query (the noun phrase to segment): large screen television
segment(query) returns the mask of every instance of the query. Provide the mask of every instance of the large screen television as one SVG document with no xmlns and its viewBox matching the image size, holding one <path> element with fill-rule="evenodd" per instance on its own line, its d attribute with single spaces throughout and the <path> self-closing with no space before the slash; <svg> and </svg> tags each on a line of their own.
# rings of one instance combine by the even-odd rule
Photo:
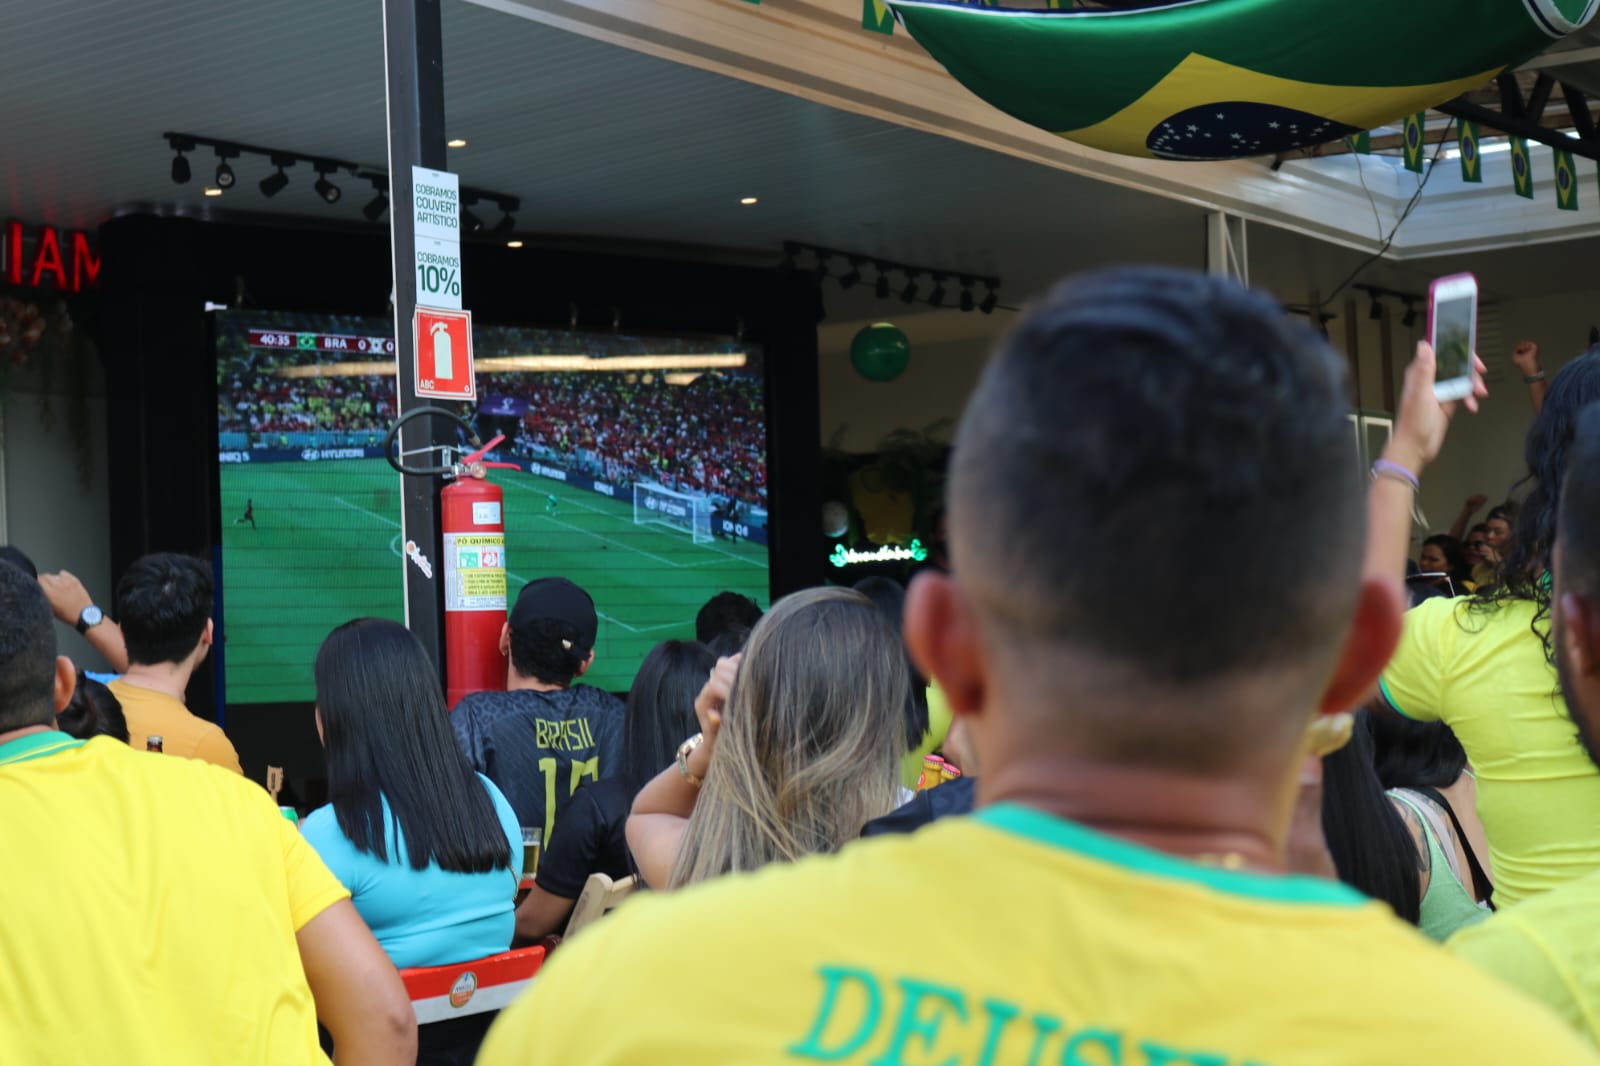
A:
<svg viewBox="0 0 1600 1066">
<path fill-rule="evenodd" d="M 504 490 L 508 597 L 541 575 L 568 576 L 593 595 L 600 621 L 595 663 L 585 682 L 625 691 L 644 655 L 662 639 L 693 639 L 695 612 L 713 593 L 729 589 L 769 603 L 766 394 L 762 354 L 756 347 L 733 339 L 478 326 L 473 329 L 479 401 L 455 406 L 485 441 L 499 431 L 508 439 L 491 457 L 519 465 L 490 475 Z M 404 617 L 399 475 L 386 463 L 381 443 L 395 416 L 394 348 L 390 321 L 346 316 L 235 310 L 212 315 L 217 361 L 223 691 L 228 704 L 281 703 L 313 699 L 312 668 L 317 648 L 330 629 L 356 616 Z"/>
</svg>

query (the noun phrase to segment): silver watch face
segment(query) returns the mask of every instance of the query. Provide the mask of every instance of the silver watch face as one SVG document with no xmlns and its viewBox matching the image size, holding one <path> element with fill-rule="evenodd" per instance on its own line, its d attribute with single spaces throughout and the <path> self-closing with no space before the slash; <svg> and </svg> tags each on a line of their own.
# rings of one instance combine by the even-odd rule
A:
<svg viewBox="0 0 1600 1066">
<path fill-rule="evenodd" d="M 102 609 L 94 605 L 89 605 L 80 614 L 79 625 L 84 628 L 92 627 L 102 622 L 104 617 Z"/>
</svg>

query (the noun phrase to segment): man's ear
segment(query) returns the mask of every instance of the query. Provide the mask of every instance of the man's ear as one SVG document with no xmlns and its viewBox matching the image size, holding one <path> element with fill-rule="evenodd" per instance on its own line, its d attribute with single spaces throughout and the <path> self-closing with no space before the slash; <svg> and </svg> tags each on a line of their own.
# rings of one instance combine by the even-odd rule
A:
<svg viewBox="0 0 1600 1066">
<path fill-rule="evenodd" d="M 1333 672 L 1326 686 L 1319 704 L 1319 714 L 1334 714 L 1351 711 L 1366 703 L 1373 693 L 1382 670 L 1391 657 L 1398 643 L 1402 627 L 1403 605 L 1402 593 L 1397 583 L 1378 576 L 1363 576 L 1353 620 Z"/>
<path fill-rule="evenodd" d="M 1600 669 L 1600 608 L 1599 604 L 1575 592 L 1568 592 L 1561 595 L 1555 607 L 1561 615 L 1561 648 L 1566 667 L 1566 676 L 1573 682 L 1594 684 Z"/>
<path fill-rule="evenodd" d="M 984 705 L 987 670 L 976 619 L 968 602 L 953 577 L 928 569 L 916 577 L 908 590 L 903 615 L 903 634 L 908 651 L 920 674 L 938 681 L 955 716 L 976 715 Z"/>
<path fill-rule="evenodd" d="M 54 708 L 58 715 L 70 701 L 76 688 L 77 673 L 75 665 L 66 656 L 57 656 L 55 663 L 54 694 Z"/>
<path fill-rule="evenodd" d="M 503 624 L 499 640 L 499 650 L 502 657 L 509 659 L 511 650 L 510 645 L 510 634 L 511 632 L 509 622 Z"/>
<path fill-rule="evenodd" d="M 574 677 L 581 677 L 585 675 L 592 666 L 595 658 L 595 653 L 592 649 L 579 666 L 577 671 Z"/>
</svg>

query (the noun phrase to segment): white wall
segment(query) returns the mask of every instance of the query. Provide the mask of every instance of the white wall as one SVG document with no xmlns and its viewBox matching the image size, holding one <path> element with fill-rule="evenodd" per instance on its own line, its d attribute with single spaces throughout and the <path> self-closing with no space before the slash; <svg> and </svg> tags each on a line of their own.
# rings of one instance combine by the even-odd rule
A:
<svg viewBox="0 0 1600 1066">
<path fill-rule="evenodd" d="M 106 401 L 97 363 L 91 380 L 88 419 L 93 467 L 87 484 L 79 479 L 76 452 L 68 429 L 64 371 L 54 373 L 50 416 L 44 414 L 37 375 L 13 371 L 4 399 L 3 443 L 5 520 L 4 541 L 20 548 L 33 559 L 41 573 L 67 569 L 81 578 L 95 601 L 111 612 L 110 519 L 106 474 L 107 452 L 105 437 Z M 105 672 L 109 667 L 71 627 L 57 623 L 59 649 L 84 668 Z"/>
</svg>

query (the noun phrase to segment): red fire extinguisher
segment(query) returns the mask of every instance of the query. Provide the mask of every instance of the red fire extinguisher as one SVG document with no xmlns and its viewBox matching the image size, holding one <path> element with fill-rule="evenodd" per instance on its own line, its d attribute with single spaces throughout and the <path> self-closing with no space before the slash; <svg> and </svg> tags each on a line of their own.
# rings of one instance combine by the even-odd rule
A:
<svg viewBox="0 0 1600 1066">
<path fill-rule="evenodd" d="M 500 634 L 507 617 L 505 537 L 502 488 L 484 479 L 487 467 L 518 469 L 517 465 L 484 461 L 482 456 L 505 439 L 501 434 L 459 462 L 460 476 L 441 490 L 442 566 L 444 573 L 444 628 L 446 653 L 447 705 L 452 708 L 471 692 L 505 689 L 506 661 L 500 650 Z"/>
</svg>

